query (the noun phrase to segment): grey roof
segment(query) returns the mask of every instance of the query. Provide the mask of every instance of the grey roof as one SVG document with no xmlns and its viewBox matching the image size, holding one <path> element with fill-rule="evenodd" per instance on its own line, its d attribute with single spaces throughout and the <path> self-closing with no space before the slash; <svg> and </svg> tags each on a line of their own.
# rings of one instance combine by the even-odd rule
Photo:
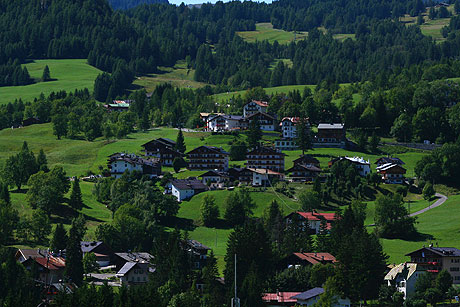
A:
<svg viewBox="0 0 460 307">
<path fill-rule="evenodd" d="M 307 300 L 314 297 L 315 297 L 324 293 L 324 289 L 319 287 L 317 287 L 301 293 L 290 298 L 293 299 Z"/>
<path fill-rule="evenodd" d="M 344 127 L 344 125 L 340 123 L 328 124 L 324 123 L 320 123 L 318 126 L 318 129 L 343 129 Z"/>
<path fill-rule="evenodd" d="M 126 274 L 139 263 L 135 262 L 126 262 L 122 268 L 118 271 L 116 275 L 119 275 L 124 276 Z"/>
<path fill-rule="evenodd" d="M 376 163 L 380 163 L 379 162 L 383 164 L 390 163 L 401 165 L 402 165 L 406 164 L 400 159 L 396 157 L 382 157 L 378 159 L 377 159 Z M 383 162 L 380 162 L 381 161 Z"/>
<path fill-rule="evenodd" d="M 189 246 L 195 249 L 200 250 L 211 250 L 210 248 L 199 242 L 198 241 L 189 239 L 188 242 Z"/>
<path fill-rule="evenodd" d="M 209 170 L 211 171 L 208 171 L 204 173 L 197 177 L 200 177 L 213 176 L 228 177 L 225 173 L 213 170 Z"/>
<path fill-rule="evenodd" d="M 415 251 L 408 254 L 406 254 L 406 256 L 410 256 L 410 255 L 422 250 L 427 250 L 432 252 L 441 256 L 449 256 L 460 257 L 460 250 L 456 248 L 450 247 L 424 247 L 420 249 Z"/>
<path fill-rule="evenodd" d="M 153 158 L 147 158 L 149 159 L 142 158 L 134 154 L 122 153 L 115 153 L 111 155 L 110 155 L 108 160 L 109 164 L 110 164 L 115 161 L 123 161 L 136 165 L 148 165 L 154 167 L 156 167 L 159 163 L 159 159 Z"/>
<path fill-rule="evenodd" d="M 129 262 L 140 261 L 144 261 L 148 262 L 155 257 L 152 256 L 152 255 L 146 252 L 130 252 L 128 253 L 115 253 L 115 255 Z"/>
<path fill-rule="evenodd" d="M 188 152 L 187 154 L 191 154 L 192 153 L 200 148 L 204 148 L 210 151 L 211 151 L 222 154 L 227 155 L 229 155 L 229 153 L 222 148 L 220 147 L 206 145 L 202 145 L 202 146 L 197 147 Z"/>
<path fill-rule="evenodd" d="M 102 244 L 104 242 L 100 241 L 81 241 L 81 249 L 83 253 L 87 253 L 90 252 L 98 246 Z"/>
<path fill-rule="evenodd" d="M 172 182 L 170 183 L 177 188 L 175 189 L 184 190 L 206 190 L 207 186 L 197 179 L 178 179 L 170 181 Z"/>
</svg>

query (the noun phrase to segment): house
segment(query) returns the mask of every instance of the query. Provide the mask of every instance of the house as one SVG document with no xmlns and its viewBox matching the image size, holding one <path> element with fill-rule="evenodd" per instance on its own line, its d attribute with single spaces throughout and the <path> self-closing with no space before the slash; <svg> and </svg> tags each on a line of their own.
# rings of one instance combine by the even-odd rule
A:
<svg viewBox="0 0 460 307">
<path fill-rule="evenodd" d="M 318 177 L 322 170 L 318 167 L 314 165 L 310 164 L 296 164 L 291 168 L 289 169 L 285 172 L 291 173 L 290 179 L 294 182 L 311 182 L 316 178 Z"/>
<path fill-rule="evenodd" d="M 254 114 L 259 112 L 262 113 L 266 113 L 268 108 L 268 103 L 263 101 L 258 101 L 254 100 L 244 105 L 243 110 L 243 116 L 246 118 Z"/>
<path fill-rule="evenodd" d="M 257 112 L 247 117 L 245 117 L 245 119 L 248 123 L 249 126 L 253 121 L 257 121 L 259 125 L 261 130 L 266 131 L 274 131 L 275 129 L 275 118 L 270 115 L 266 113 Z"/>
<path fill-rule="evenodd" d="M 289 139 L 297 138 L 296 137 L 296 126 L 300 119 L 300 117 L 284 117 L 281 121 L 280 123 L 282 138 Z"/>
<path fill-rule="evenodd" d="M 293 161 L 293 165 L 302 164 L 306 165 L 310 164 L 315 166 L 319 168 L 320 166 L 320 161 L 312 156 L 310 155 L 305 155 L 307 154 L 303 155 Z"/>
<path fill-rule="evenodd" d="M 130 285 L 147 283 L 149 279 L 149 273 L 153 273 L 150 267 L 148 262 L 128 262 L 116 273 L 116 277 L 120 278 L 121 285 Z"/>
<path fill-rule="evenodd" d="M 285 154 L 282 153 L 274 149 L 269 147 L 260 146 L 247 153 L 247 160 L 246 164 L 247 168 L 260 169 L 269 169 L 276 172 L 284 172 L 284 164 Z"/>
<path fill-rule="evenodd" d="M 360 176 L 364 177 L 371 173 L 370 164 L 369 160 L 366 161 L 363 157 L 350 157 L 344 156 L 346 157 L 341 157 L 335 158 L 328 162 L 329 167 L 332 167 L 333 164 L 340 161 L 347 161 L 353 164 L 356 169 L 357 169 Z"/>
<path fill-rule="evenodd" d="M 111 104 L 105 104 L 104 106 L 109 112 L 116 111 L 120 112 L 124 111 L 128 111 L 130 106 L 131 102 L 130 100 L 122 101 L 124 100 L 113 100 Z"/>
<path fill-rule="evenodd" d="M 421 269 L 421 266 L 415 263 L 401 263 L 390 270 L 386 275 L 384 279 L 387 282 L 388 286 L 392 286 L 396 287 L 396 290 L 404 294 L 404 299 L 406 299 L 412 295 L 415 291 L 415 285 L 418 277 L 425 273 L 425 271 Z"/>
<path fill-rule="evenodd" d="M 390 184 L 403 184 L 405 180 L 404 176 L 406 172 L 406 169 L 399 165 L 391 163 L 387 163 L 377 167 L 376 170 L 382 177 L 382 181 L 385 183 Z"/>
<path fill-rule="evenodd" d="M 238 181 L 241 183 L 246 183 L 248 184 L 253 182 L 253 172 L 247 168 L 230 168 L 228 171 L 229 177 L 231 181 Z"/>
<path fill-rule="evenodd" d="M 161 164 L 158 158 L 154 158 L 144 159 L 134 154 L 122 153 L 116 153 L 109 156 L 108 163 L 108 167 L 110 170 L 111 176 L 116 178 L 120 178 L 124 172 L 138 171 L 145 175 L 149 176 L 150 178 L 157 177 L 161 175 Z"/>
<path fill-rule="evenodd" d="M 288 150 L 297 150 L 298 148 L 297 144 L 295 139 L 277 139 L 279 140 L 275 140 L 275 147 L 276 149 L 281 151 Z"/>
<path fill-rule="evenodd" d="M 297 305 L 304 306 L 311 306 L 318 302 L 320 296 L 324 293 L 324 289 L 322 288 L 317 287 L 301 293 L 292 297 L 292 299 L 296 299 L 296 301 Z M 329 306 L 334 307 L 350 307 L 351 303 L 349 299 L 347 298 L 343 298 L 335 297 L 336 302 Z"/>
<path fill-rule="evenodd" d="M 284 174 L 266 168 L 264 169 L 256 169 L 248 168 L 248 170 L 252 172 L 253 176 L 252 183 L 253 186 L 270 186 L 274 179 L 276 179 L 280 181 L 284 181 Z"/>
<path fill-rule="evenodd" d="M 379 166 L 390 163 L 402 166 L 403 165 L 405 164 L 402 160 L 396 157 L 379 157 L 381 158 L 377 159 L 375 163 Z"/>
<path fill-rule="evenodd" d="M 15 254 L 15 258 L 18 262 L 22 263 L 30 258 L 44 257 L 46 258 L 49 254 L 48 250 L 46 250 L 38 248 L 39 249 L 18 249 Z"/>
<path fill-rule="evenodd" d="M 292 299 L 293 296 L 300 294 L 300 292 L 278 292 L 274 293 L 263 293 L 262 295 L 262 299 L 267 307 L 273 307 L 294 306 L 295 306 L 297 301 L 296 299 Z"/>
<path fill-rule="evenodd" d="M 213 170 L 224 171 L 228 170 L 229 153 L 219 147 L 211 146 L 204 146 L 204 145 L 196 148 L 187 153 L 189 161 L 187 168 L 190 170 Z"/>
<path fill-rule="evenodd" d="M 332 124 L 320 123 L 318 126 L 318 132 L 314 138 L 313 145 L 315 147 L 329 147 L 346 148 L 346 134 L 345 129 L 343 124 L 338 123 Z"/>
<path fill-rule="evenodd" d="M 329 253 L 309 253 L 297 252 L 299 253 L 294 253 L 284 258 L 280 262 L 280 266 L 282 269 L 287 268 L 297 268 L 301 266 L 310 266 L 318 264 L 334 264 L 338 262 L 335 257 Z"/>
<path fill-rule="evenodd" d="M 229 177 L 226 173 L 225 173 L 217 171 L 211 170 L 197 177 L 201 178 L 202 183 L 208 185 L 208 183 L 210 183 L 210 187 L 218 188 L 222 188 L 227 181 L 228 183 Z"/>
<path fill-rule="evenodd" d="M 225 131 L 230 131 L 240 129 L 246 126 L 243 122 L 244 122 L 243 116 L 237 115 L 231 115 L 219 114 L 221 115 L 209 116 L 207 121 L 205 130 L 214 132 Z"/>
<path fill-rule="evenodd" d="M 28 118 L 23 120 L 22 122 L 22 126 L 26 127 L 27 126 L 35 124 L 39 124 L 40 122 L 39 118 L 37 117 L 30 117 Z"/>
<path fill-rule="evenodd" d="M 189 254 L 191 258 L 193 265 L 194 269 L 202 269 L 206 265 L 207 255 L 208 251 L 212 249 L 195 240 L 188 239 L 185 243 L 185 249 Z"/>
<path fill-rule="evenodd" d="M 122 252 L 120 253 L 115 253 L 114 256 L 114 264 L 117 271 L 121 270 L 121 269 L 125 264 L 129 262 L 150 263 L 154 258 L 152 255 L 146 252 Z"/>
<path fill-rule="evenodd" d="M 176 197 L 178 201 L 186 200 L 197 194 L 208 190 L 208 187 L 201 181 L 197 179 L 192 179 L 176 179 L 171 181 L 171 191 L 172 195 Z"/>
<path fill-rule="evenodd" d="M 331 228 L 332 224 L 336 219 L 335 213 L 326 213 L 306 212 L 302 212 L 296 211 L 298 212 L 293 212 L 286 216 L 285 219 L 287 224 L 294 222 L 300 222 L 300 224 L 306 226 L 310 229 L 313 234 L 318 234 L 320 231 L 321 221 L 325 221 L 327 229 Z"/>
<path fill-rule="evenodd" d="M 113 257 L 113 251 L 108 245 L 101 241 L 82 241 L 80 242 L 83 255 L 83 256 L 87 253 L 94 253 L 96 257 L 97 262 L 100 267 L 104 267 L 110 265 L 110 263 Z"/>
<path fill-rule="evenodd" d="M 452 277 L 454 284 L 460 284 L 460 250 L 456 248 L 450 247 L 434 247 L 431 245 L 428 247 L 424 247 L 420 249 L 405 255 L 411 258 L 411 262 L 420 265 L 420 269 L 425 271 L 429 273 L 438 274 L 442 269 L 448 271 Z"/>
<path fill-rule="evenodd" d="M 210 116 L 219 115 L 224 115 L 224 113 L 209 113 L 201 112 L 200 115 L 200 119 L 204 122 L 206 123 L 208 120 Z"/>
<path fill-rule="evenodd" d="M 54 283 L 58 282 L 62 280 L 65 268 L 65 259 L 62 257 L 56 257 L 48 253 L 46 256 L 43 255 L 35 257 L 31 257 L 21 262 L 28 271 L 34 271 L 38 273 L 37 279 L 46 284 Z"/>
<path fill-rule="evenodd" d="M 163 166 L 172 166 L 174 160 L 177 156 L 179 158 L 185 155 L 174 149 L 177 143 L 167 138 L 159 138 L 154 140 L 153 140 L 141 145 L 144 149 L 140 150 L 144 152 L 145 156 L 158 158 Z"/>
</svg>

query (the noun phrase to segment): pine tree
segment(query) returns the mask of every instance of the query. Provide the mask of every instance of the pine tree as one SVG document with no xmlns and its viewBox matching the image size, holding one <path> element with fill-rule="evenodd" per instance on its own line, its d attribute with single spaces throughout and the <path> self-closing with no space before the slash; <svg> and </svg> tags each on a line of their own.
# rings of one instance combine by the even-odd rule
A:
<svg viewBox="0 0 460 307">
<path fill-rule="evenodd" d="M 41 80 L 42 82 L 46 82 L 51 80 L 50 71 L 48 65 L 46 65 L 43 71 L 42 77 Z"/>
<path fill-rule="evenodd" d="M 298 148 L 302 150 L 302 154 L 305 154 L 305 151 L 312 148 L 312 146 L 311 131 L 308 123 L 307 120 L 302 117 L 303 118 L 300 118 L 296 126 L 296 140 Z"/>
<path fill-rule="evenodd" d="M 79 179 L 76 177 L 72 185 L 72 189 L 69 201 L 69 205 L 75 210 L 81 210 L 83 206 L 82 196 L 80 187 L 79 183 Z"/>
<path fill-rule="evenodd" d="M 67 242 L 66 255 L 66 261 L 65 276 L 72 282 L 73 282 L 79 286 L 82 284 L 84 271 L 82 261 L 83 257 L 81 249 L 81 241 L 86 231 L 85 220 L 81 214 L 80 216 L 72 221 L 72 225 L 69 231 L 69 237 Z"/>
<path fill-rule="evenodd" d="M 259 143 L 262 138 L 262 132 L 258 121 L 256 120 L 252 120 L 249 125 L 248 134 L 248 139 L 249 147 L 253 149 L 257 147 Z"/>
<path fill-rule="evenodd" d="M 6 204 L 10 204 L 10 196 L 8 186 L 7 184 L 0 181 L 0 201 L 3 200 Z"/>
<path fill-rule="evenodd" d="M 178 131 L 176 142 L 175 149 L 180 152 L 183 153 L 186 151 L 186 147 L 184 137 L 181 129 L 179 129 L 179 133 Z"/>
<path fill-rule="evenodd" d="M 57 224 L 55 229 L 53 233 L 53 236 L 50 242 L 50 247 L 52 251 L 58 251 L 63 250 L 66 248 L 67 242 L 68 239 L 67 234 L 61 222 Z"/>
<path fill-rule="evenodd" d="M 36 159 L 37 166 L 40 171 L 48 172 L 49 170 L 47 163 L 47 159 L 45 154 L 43 150 L 44 149 L 40 149 L 39 153 Z"/>
</svg>

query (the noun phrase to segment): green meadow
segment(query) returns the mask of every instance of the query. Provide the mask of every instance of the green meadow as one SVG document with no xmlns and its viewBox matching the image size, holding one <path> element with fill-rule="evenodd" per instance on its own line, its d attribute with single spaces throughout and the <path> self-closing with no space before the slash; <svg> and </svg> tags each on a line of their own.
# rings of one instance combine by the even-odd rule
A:
<svg viewBox="0 0 460 307">
<path fill-rule="evenodd" d="M 31 77 L 37 83 L 23 86 L 0 87 L 0 104 L 5 104 L 19 98 L 25 101 L 30 101 L 37 97 L 42 93 L 46 96 L 53 92 L 64 90 L 69 92 L 74 90 L 87 88 L 92 91 L 96 77 L 101 71 L 94 67 L 87 64 L 87 59 L 65 59 L 63 60 L 37 60 L 24 64 L 27 68 Z M 53 81 L 41 82 L 40 79 L 42 77 L 43 69 L 48 64 Z"/>
<path fill-rule="evenodd" d="M 287 44 L 295 40 L 299 40 L 303 39 L 308 36 L 308 32 L 296 32 L 286 31 L 278 29 L 274 29 L 272 23 L 256 23 L 256 31 L 247 31 L 237 32 L 238 35 L 248 42 L 252 42 L 268 40 L 270 43 L 274 43 L 276 41 L 281 44 Z"/>
</svg>

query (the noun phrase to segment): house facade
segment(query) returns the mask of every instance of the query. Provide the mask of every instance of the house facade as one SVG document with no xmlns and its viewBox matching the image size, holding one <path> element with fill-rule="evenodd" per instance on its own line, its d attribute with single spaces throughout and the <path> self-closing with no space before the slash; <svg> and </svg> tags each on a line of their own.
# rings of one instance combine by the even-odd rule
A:
<svg viewBox="0 0 460 307">
<path fill-rule="evenodd" d="M 189 161 L 187 168 L 190 170 L 210 170 L 227 171 L 228 169 L 229 153 L 219 147 L 209 146 L 200 146 L 187 153 Z"/>
<path fill-rule="evenodd" d="M 28 271 L 32 271 L 34 266 L 37 270 L 38 275 L 37 277 L 42 283 L 49 284 L 59 282 L 59 280 L 63 279 L 65 267 L 66 263 L 64 257 L 56 257 L 49 254 L 47 256 L 35 257 L 33 258 L 31 257 L 21 262 Z"/>
<path fill-rule="evenodd" d="M 158 158 L 163 166 L 172 166 L 173 162 L 176 157 L 183 157 L 184 155 L 174 149 L 176 144 L 176 142 L 166 138 L 160 138 L 153 140 L 141 145 L 143 147 L 142 151 L 144 152 L 145 156 Z"/>
<path fill-rule="evenodd" d="M 151 178 L 156 177 L 161 175 L 161 164 L 159 160 L 155 158 L 145 159 L 138 156 L 134 154 L 122 153 L 116 153 L 109 156 L 108 163 L 108 167 L 110 171 L 112 177 L 119 178 L 126 172 L 138 171 L 145 175 L 147 175 Z"/>
<path fill-rule="evenodd" d="M 255 186 L 271 186 L 272 183 L 274 179 L 276 179 L 280 181 L 284 181 L 284 174 L 268 169 L 254 169 L 248 168 L 249 171 L 251 171 L 253 176 L 252 181 L 252 185 Z"/>
<path fill-rule="evenodd" d="M 406 299 L 412 295 L 415 291 L 415 285 L 418 278 L 423 274 L 425 274 L 425 271 L 421 269 L 421 266 L 415 263 L 401 263 L 390 270 L 386 275 L 384 279 L 387 282 L 388 286 L 394 286 L 398 292 L 404 293 L 404 299 Z"/>
<path fill-rule="evenodd" d="M 252 183 L 253 177 L 253 172 L 247 168 L 230 168 L 228 171 L 229 179 L 232 181 L 238 181 L 241 183 Z"/>
<path fill-rule="evenodd" d="M 313 145 L 315 147 L 327 147 L 346 148 L 346 133 L 344 125 L 340 123 L 329 124 L 323 123 L 318 124 L 318 132 L 314 138 Z"/>
<path fill-rule="evenodd" d="M 171 181 L 171 192 L 173 196 L 177 198 L 178 201 L 182 201 L 188 199 L 197 194 L 208 190 L 208 187 L 199 180 L 197 179 L 176 179 Z"/>
<path fill-rule="evenodd" d="M 122 285 L 131 285 L 147 283 L 149 280 L 149 263 L 143 262 L 127 262 L 115 275 L 119 278 Z"/>
<path fill-rule="evenodd" d="M 320 233 L 321 223 L 323 220 L 326 224 L 327 229 L 329 229 L 332 227 L 332 223 L 337 219 L 335 213 L 324 213 L 308 212 L 304 212 L 296 211 L 298 212 L 293 212 L 285 217 L 286 223 L 287 225 L 291 223 L 295 223 L 299 224 L 304 227 L 308 227 L 313 234 L 317 234 Z"/>
<path fill-rule="evenodd" d="M 245 118 L 249 126 L 253 121 L 257 121 L 259 125 L 261 130 L 266 131 L 274 131 L 275 129 L 275 118 L 270 115 L 266 113 L 257 112 Z"/>
<path fill-rule="evenodd" d="M 296 164 L 285 172 L 290 173 L 290 177 L 291 181 L 296 182 L 313 182 L 314 179 L 318 177 L 322 170 L 318 167 L 314 165 L 310 164 Z"/>
<path fill-rule="evenodd" d="M 377 173 L 381 175 L 382 181 L 387 184 L 403 184 L 405 180 L 406 169 L 399 165 L 391 163 L 387 163 L 377 167 L 376 169 Z"/>
<path fill-rule="evenodd" d="M 420 249 L 405 255 L 410 257 L 412 263 L 416 263 L 420 268 L 428 273 L 438 274 L 442 270 L 449 272 L 452 277 L 454 284 L 460 284 L 460 250 L 456 248 L 450 247 L 424 247 Z"/>
<path fill-rule="evenodd" d="M 271 170 L 275 172 L 284 172 L 284 166 L 285 154 L 278 151 L 269 147 L 260 146 L 247 153 L 247 160 L 246 164 L 247 168 L 258 169 L 267 169 Z"/>
<path fill-rule="evenodd" d="M 293 161 L 294 166 L 295 165 L 299 164 L 308 165 L 313 165 L 319 168 L 320 166 L 320 161 L 312 156 L 310 155 L 305 155 L 307 154 L 303 155 Z"/>
<path fill-rule="evenodd" d="M 219 114 L 221 115 L 210 116 L 206 123 L 206 131 L 216 132 L 223 131 L 229 131 L 242 129 L 245 126 L 243 117 L 239 115 L 233 115 Z"/>
<path fill-rule="evenodd" d="M 200 269 L 204 268 L 206 264 L 208 251 L 212 249 L 195 240 L 188 239 L 185 243 L 185 248 L 186 250 L 189 254 L 191 258 L 193 265 L 194 269 Z"/>
<path fill-rule="evenodd" d="M 259 112 L 262 113 L 266 113 L 268 108 L 268 103 L 263 101 L 258 101 L 254 100 L 244 105 L 243 110 L 243 116 L 246 118 L 254 114 Z"/>
<path fill-rule="evenodd" d="M 297 144 L 295 139 L 279 139 L 275 141 L 275 148 L 278 150 L 284 151 L 286 150 L 290 151 L 291 150 L 297 150 L 298 148 Z"/>
<path fill-rule="evenodd" d="M 203 184 L 208 185 L 208 183 L 210 183 L 210 187 L 218 188 L 222 188 L 225 183 L 229 181 L 229 176 L 225 173 L 212 170 L 211 170 L 199 176 L 200 177 Z"/>
</svg>

